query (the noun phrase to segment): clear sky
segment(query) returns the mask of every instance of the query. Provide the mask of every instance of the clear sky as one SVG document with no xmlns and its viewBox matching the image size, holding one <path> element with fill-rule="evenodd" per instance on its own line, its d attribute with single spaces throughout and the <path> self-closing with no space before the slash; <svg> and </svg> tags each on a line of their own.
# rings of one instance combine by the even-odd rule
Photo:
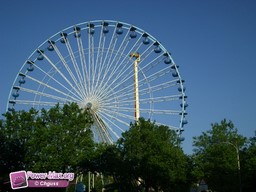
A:
<svg viewBox="0 0 256 192">
<path fill-rule="evenodd" d="M 192 154 L 192 137 L 200 135 L 204 131 L 209 130 L 212 123 L 219 122 L 225 118 L 232 121 L 238 129 L 239 133 L 247 137 L 253 137 L 256 129 L 256 114 L 254 109 L 256 105 L 255 95 L 256 89 L 256 1 L 252 0 L 139 0 L 95 0 L 91 1 L 85 0 L 46 0 L 42 1 L 28 0 L 0 0 L 0 22 L 1 26 L 0 35 L 1 40 L 0 67 L 0 113 L 5 112 L 8 95 L 15 77 L 23 63 L 29 56 L 43 41 L 64 28 L 83 22 L 93 20 L 111 20 L 122 21 L 137 26 L 151 34 L 156 38 L 171 52 L 175 61 L 180 67 L 181 76 L 185 79 L 189 105 L 187 118 L 189 123 L 185 127 L 183 149 L 188 154 Z"/>
</svg>

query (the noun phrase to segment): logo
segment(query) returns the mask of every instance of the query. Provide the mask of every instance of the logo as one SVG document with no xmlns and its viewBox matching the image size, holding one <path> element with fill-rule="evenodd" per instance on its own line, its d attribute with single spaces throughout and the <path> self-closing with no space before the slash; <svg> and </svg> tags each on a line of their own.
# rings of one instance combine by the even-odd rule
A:
<svg viewBox="0 0 256 192">
<path fill-rule="evenodd" d="M 9 174 L 11 184 L 11 188 L 13 189 L 17 189 L 24 188 L 28 187 L 28 181 L 26 171 L 19 171 L 17 172 L 13 172 Z"/>
<path fill-rule="evenodd" d="M 74 180 L 75 174 L 73 173 L 59 173 L 54 171 L 50 171 L 47 173 L 35 173 L 31 171 L 16 171 L 18 172 L 13 172 L 9 174 L 11 186 L 12 189 L 18 189 L 27 187 L 31 187 L 36 188 L 34 187 L 43 188 L 51 188 L 55 187 L 64 188 L 68 186 L 70 181 Z"/>
</svg>

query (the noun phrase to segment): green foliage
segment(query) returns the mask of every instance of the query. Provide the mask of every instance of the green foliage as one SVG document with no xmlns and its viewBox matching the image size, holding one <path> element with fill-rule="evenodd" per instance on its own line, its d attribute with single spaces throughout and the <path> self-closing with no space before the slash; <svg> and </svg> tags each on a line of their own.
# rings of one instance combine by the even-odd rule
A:
<svg viewBox="0 0 256 192">
<path fill-rule="evenodd" d="M 174 131 L 165 126 L 159 126 L 153 123 L 142 118 L 140 118 L 139 121 L 131 125 L 129 130 L 123 133 L 122 137 L 117 143 L 125 164 L 127 172 L 132 175 L 134 180 L 141 182 L 146 189 L 153 188 L 157 190 L 162 189 L 166 191 L 170 191 L 177 187 L 175 184 L 182 181 L 186 180 L 186 158 L 183 152 L 179 146 L 177 146 L 178 140 L 177 136 Z"/>
<path fill-rule="evenodd" d="M 105 188 L 109 191 L 149 191 L 149 189 L 168 191 L 187 191 L 188 186 L 192 183 L 204 179 L 207 183 L 210 189 L 221 192 L 228 191 L 239 191 L 239 173 L 244 190 L 251 192 L 255 190 L 256 166 L 256 137 L 252 138 L 246 143 L 246 138 L 239 134 L 233 123 L 224 119 L 219 123 L 212 124 L 211 129 L 194 138 L 194 154 L 190 157 L 185 155 L 179 145 L 179 139 L 175 132 L 166 127 L 141 118 L 136 122 L 130 124 L 130 129 L 122 134 L 121 138 L 114 144 L 94 143 L 91 128 L 93 119 L 89 112 L 79 108 L 77 104 L 72 103 L 61 107 L 57 105 L 48 110 L 43 109 L 39 111 L 32 109 L 28 111 L 14 111 L 3 114 L 5 119 L 0 121 L 0 177 L 8 178 L 8 174 L 13 171 L 26 170 L 37 172 L 57 171 L 62 172 L 83 172 L 102 173 L 104 177 Z M 100 189 L 102 185 L 101 180 L 96 178 L 97 184 L 96 188 Z M 238 171 L 238 154 L 241 165 L 241 172 Z"/>
<path fill-rule="evenodd" d="M 252 192 L 254 192 L 256 188 L 255 177 L 256 179 L 256 137 L 253 137 L 252 139 L 251 137 L 246 148 L 243 149 L 242 154 L 241 163 L 242 181 L 243 187 L 243 191 Z"/>
<path fill-rule="evenodd" d="M 19 112 L 13 111 L 12 113 L 8 112 L 4 115 L 6 118 L 4 122 L 2 119 L 2 126 L 0 130 L 1 139 L 0 144 L 1 148 L 1 159 L 0 157 L 1 165 L 0 163 L 1 168 L 4 172 L 8 172 L 15 171 L 20 169 L 24 169 L 26 167 L 25 158 L 27 152 L 26 148 L 26 144 L 29 139 L 31 139 L 31 133 L 33 129 L 35 123 L 34 122 L 38 114 L 37 110 L 32 109 L 28 112 L 22 111 L 17 111 Z"/>
<path fill-rule="evenodd" d="M 0 130 L 0 136 L 2 137 L 0 145 L 3 146 L 1 150 L 1 167 L 6 168 L 5 172 L 9 172 L 23 169 L 27 170 L 38 171 L 60 171 L 64 172 L 69 171 L 75 171 L 78 163 L 83 159 L 89 158 L 94 148 L 94 143 L 92 137 L 92 133 L 89 128 L 92 123 L 92 119 L 89 113 L 79 108 L 77 104 L 71 103 L 61 107 L 57 105 L 49 110 L 36 111 L 34 108 L 28 111 L 16 111 L 4 113 L 5 119 L 4 123 L 2 120 L 2 127 Z"/>
<path fill-rule="evenodd" d="M 195 176 L 197 176 L 198 180 L 205 179 L 210 188 L 219 191 L 239 191 L 239 177 L 237 155 L 237 151 L 240 158 L 240 151 L 241 147 L 245 144 L 246 138 L 238 134 L 236 129 L 231 121 L 224 120 L 219 124 L 218 123 L 212 124 L 211 130 L 204 132 L 199 136 L 194 138 L 195 153 L 193 157 L 195 166 L 193 172 Z M 237 181 L 235 185 L 233 181 Z"/>
<path fill-rule="evenodd" d="M 112 179 L 113 184 L 108 182 L 105 187 L 107 191 L 112 191 L 116 190 L 124 192 L 139 191 L 137 190 L 148 191 L 153 188 L 156 190 L 171 191 L 179 190 L 180 191 L 186 187 L 188 173 L 189 159 L 178 145 L 179 141 L 176 133 L 165 126 L 158 125 L 142 118 L 140 118 L 138 122 L 131 124 L 129 130 L 123 133 L 121 138 L 114 145 L 99 144 L 94 152 L 95 156 L 89 161 L 84 161 L 81 165 L 84 170 L 88 170 L 88 166 L 91 171 L 103 173 L 104 178 Z"/>
</svg>

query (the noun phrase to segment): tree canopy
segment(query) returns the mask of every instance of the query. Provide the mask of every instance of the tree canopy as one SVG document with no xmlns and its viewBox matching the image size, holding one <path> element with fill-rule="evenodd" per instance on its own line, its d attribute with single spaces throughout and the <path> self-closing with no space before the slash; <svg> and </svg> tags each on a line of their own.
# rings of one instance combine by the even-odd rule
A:
<svg viewBox="0 0 256 192">
<path fill-rule="evenodd" d="M 186 157 L 178 144 L 178 137 L 174 130 L 170 130 L 167 126 L 157 125 L 149 120 L 145 120 L 144 118 L 140 118 L 139 121 L 131 124 L 130 129 L 122 134 L 122 138 L 117 141 L 117 146 L 120 152 L 126 167 L 126 173 L 130 175 L 148 191 L 151 187 L 156 190 L 161 189 L 165 191 L 171 191 L 178 187 L 177 184 L 186 180 Z"/>
<path fill-rule="evenodd" d="M 181 147 L 178 135 L 167 127 L 141 118 L 137 121 L 130 124 L 129 129 L 122 134 L 121 138 L 113 144 L 95 143 L 91 129 L 93 118 L 87 110 L 80 109 L 74 102 L 63 106 L 57 105 L 48 110 L 44 109 L 38 111 L 32 108 L 28 111 L 13 111 L 3 114 L 4 119 L 0 121 L 0 178 L 8 178 L 8 174 L 13 171 L 28 170 L 35 172 L 44 172 L 52 171 L 85 173 L 89 171 L 96 174 L 103 174 L 105 179 L 105 187 L 107 191 L 117 190 L 122 192 L 141 191 L 187 191 L 191 183 L 205 180 L 210 189 L 221 192 L 228 191 L 238 191 L 242 189 L 252 192 L 255 190 L 256 164 L 256 136 L 248 139 L 239 134 L 232 121 L 223 120 L 219 123 L 211 123 L 211 129 L 193 138 L 194 153 L 190 156 L 185 155 Z M 101 180 L 97 186 L 100 190 L 103 185 Z"/>
<path fill-rule="evenodd" d="M 220 123 L 215 123 L 211 125 L 211 129 L 194 138 L 195 153 L 193 157 L 195 166 L 194 173 L 199 180 L 204 179 L 211 188 L 217 191 L 239 191 L 240 187 L 240 165 L 237 164 L 240 163 L 240 152 L 246 141 L 246 138 L 238 134 L 237 128 L 235 128 L 233 123 L 224 119 Z"/>
<path fill-rule="evenodd" d="M 32 109 L 28 111 L 15 111 L 4 113 L 5 120 L 1 121 L 0 137 L 1 155 L 1 170 L 8 172 L 26 169 L 26 170 L 41 171 L 39 172 L 52 170 L 65 172 L 66 171 L 74 171 L 78 163 L 81 159 L 88 158 L 94 148 L 94 144 L 90 127 L 92 123 L 92 119 L 89 113 L 81 109 L 74 103 L 70 104 L 65 104 L 62 108 L 57 104 L 56 106 L 48 110 L 43 109 L 39 111 Z"/>
</svg>

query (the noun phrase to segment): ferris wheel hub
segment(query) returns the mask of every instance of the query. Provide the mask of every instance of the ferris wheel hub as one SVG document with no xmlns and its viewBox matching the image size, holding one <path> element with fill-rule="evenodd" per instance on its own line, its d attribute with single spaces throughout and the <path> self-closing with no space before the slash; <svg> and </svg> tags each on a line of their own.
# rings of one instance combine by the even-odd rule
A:
<svg viewBox="0 0 256 192">
<path fill-rule="evenodd" d="M 97 112 L 100 108 L 100 99 L 98 98 L 92 97 L 88 97 L 87 99 L 86 97 L 82 103 L 80 103 L 81 108 L 88 110 L 93 110 L 91 111 Z"/>
<path fill-rule="evenodd" d="M 90 102 L 88 102 L 85 107 L 87 109 L 91 109 L 92 107 L 92 103 Z"/>
</svg>

